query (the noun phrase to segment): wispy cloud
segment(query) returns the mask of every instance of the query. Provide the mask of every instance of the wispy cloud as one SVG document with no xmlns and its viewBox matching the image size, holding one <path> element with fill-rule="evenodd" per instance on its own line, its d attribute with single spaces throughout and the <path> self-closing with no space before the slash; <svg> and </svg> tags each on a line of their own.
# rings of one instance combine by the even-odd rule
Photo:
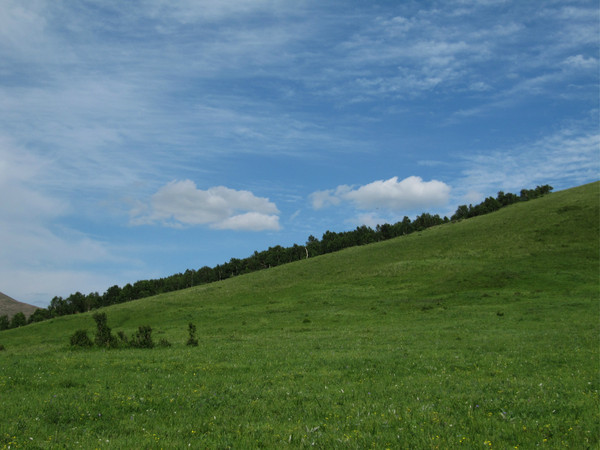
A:
<svg viewBox="0 0 600 450">
<path fill-rule="evenodd" d="M 107 276 L 98 276 L 91 267 L 104 263 L 118 264 L 131 263 L 132 259 L 119 256 L 110 245 L 70 227 L 60 224 L 75 213 L 74 205 L 66 198 L 55 192 L 42 182 L 46 178 L 45 173 L 57 169 L 51 158 L 41 158 L 3 137 L 0 141 L 0 259 L 0 287 L 17 298 L 25 299 L 38 305 L 45 305 L 54 295 L 65 294 L 64 286 L 101 289 L 107 287 Z M 63 282 L 63 287 L 53 291 L 52 287 L 58 287 Z"/>
<path fill-rule="evenodd" d="M 439 93 L 458 92 L 471 93 L 471 101 L 478 105 L 469 112 L 463 108 L 459 116 L 468 116 L 506 105 L 507 100 L 517 101 L 544 93 L 564 94 L 564 87 L 559 84 L 570 76 L 561 65 L 564 60 L 596 71 L 587 73 L 590 80 L 595 80 L 598 68 L 596 63 L 598 27 L 596 7 L 585 4 L 564 8 L 557 4 L 545 4 L 544 8 L 525 3 L 506 8 L 505 2 L 447 2 L 434 9 L 414 11 L 409 4 L 397 8 L 399 15 L 367 18 L 354 34 L 337 47 L 336 57 L 327 65 L 339 79 L 336 88 L 327 92 L 340 101 L 372 102 L 389 97 L 410 101 L 434 95 L 437 104 L 444 105 L 445 96 Z M 547 33 L 531 34 L 532 26 L 547 28 Z M 586 55 L 578 53 L 586 48 Z"/>
<path fill-rule="evenodd" d="M 298 2 L 298 4 L 290 5 L 289 2 L 282 0 L 230 0 L 226 1 L 210 0 L 201 1 L 185 0 L 173 4 L 172 2 L 164 0 L 149 0 L 145 2 L 152 17 L 162 17 L 167 16 L 175 19 L 184 24 L 203 22 L 214 22 L 247 16 L 258 15 L 271 15 L 276 16 L 285 12 L 295 11 L 304 2 Z"/>
<path fill-rule="evenodd" d="M 456 195 L 474 201 L 473 192 L 479 193 L 479 197 L 493 194 L 499 190 L 505 190 L 514 192 L 527 187 L 533 187 L 537 184 L 551 184 L 557 189 L 568 187 L 574 183 L 578 184 L 597 179 L 600 173 L 600 134 L 595 130 L 573 126 L 564 128 L 556 133 L 533 142 L 510 148 L 500 149 L 463 156 L 465 168 L 456 183 Z"/>
</svg>

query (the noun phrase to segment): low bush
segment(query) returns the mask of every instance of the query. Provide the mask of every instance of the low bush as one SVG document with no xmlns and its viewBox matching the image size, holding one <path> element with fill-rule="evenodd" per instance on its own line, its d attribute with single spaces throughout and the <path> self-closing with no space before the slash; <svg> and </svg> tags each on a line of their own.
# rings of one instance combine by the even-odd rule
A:
<svg viewBox="0 0 600 450">
<path fill-rule="evenodd" d="M 95 345 L 99 347 L 110 348 L 152 348 L 156 346 L 152 338 L 152 330 L 151 326 L 147 325 L 139 327 L 137 332 L 128 339 L 124 332 L 119 330 L 115 337 L 107 324 L 107 318 L 105 313 L 94 313 L 93 317 L 97 325 L 97 330 L 94 340 L 90 339 L 86 330 L 77 330 L 70 338 L 70 344 L 74 347 L 91 347 Z M 189 328 L 190 335 L 186 345 L 198 346 L 198 342 L 195 337 L 196 327 L 190 323 Z M 161 338 L 157 345 L 160 347 L 170 347 L 173 345 L 167 339 Z"/>
<path fill-rule="evenodd" d="M 131 347 L 140 348 L 153 348 L 154 346 L 152 339 L 151 332 L 152 334 L 152 328 L 147 325 L 145 326 L 140 326 L 136 334 L 132 338 L 130 343 Z"/>
<path fill-rule="evenodd" d="M 171 342 L 170 342 L 166 339 L 165 338 L 161 338 L 158 344 L 159 347 L 170 347 L 172 346 Z"/>
<path fill-rule="evenodd" d="M 118 339 L 121 346 L 127 347 L 129 343 L 129 341 L 127 337 L 123 331 L 118 331 L 117 334 Z"/>
<path fill-rule="evenodd" d="M 105 313 L 96 313 L 92 316 L 95 321 L 97 325 L 97 330 L 95 338 L 95 344 L 100 347 L 112 347 L 116 346 L 116 340 L 112 334 L 110 329 L 107 324 L 107 318 Z"/>
<path fill-rule="evenodd" d="M 71 346 L 76 347 L 89 347 L 93 346 L 93 342 L 89 337 L 86 330 L 78 330 L 70 337 L 70 342 Z"/>
<path fill-rule="evenodd" d="M 196 337 L 196 327 L 193 323 L 189 322 L 188 329 L 189 337 L 186 343 L 187 346 L 198 346 L 198 341 Z"/>
</svg>

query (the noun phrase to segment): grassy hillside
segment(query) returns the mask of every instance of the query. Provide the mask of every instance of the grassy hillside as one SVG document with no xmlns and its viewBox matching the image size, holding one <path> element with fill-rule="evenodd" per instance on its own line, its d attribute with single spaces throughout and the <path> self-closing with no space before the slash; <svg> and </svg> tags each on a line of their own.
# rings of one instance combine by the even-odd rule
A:
<svg viewBox="0 0 600 450">
<path fill-rule="evenodd" d="M 0 292 L 0 316 L 7 315 L 9 319 L 13 317 L 16 313 L 22 312 L 27 318 L 38 308 L 32 305 L 20 302 Z"/>
<path fill-rule="evenodd" d="M 171 348 L 104 350 L 70 350 L 67 339 L 77 329 L 95 330 L 91 314 L 68 316 L 0 333 L 0 342 L 7 350 L 0 352 L 0 446 L 156 448 L 206 447 L 211 448 L 305 447 L 336 448 L 515 448 L 547 447 L 592 448 L 598 446 L 599 301 L 599 182 L 502 209 L 492 214 L 434 228 L 397 239 L 314 258 L 212 284 L 105 308 L 111 328 L 133 334 L 139 325 L 152 325 L 156 342 L 162 337 L 174 343 Z M 186 347 L 187 323 L 197 324 L 199 347 Z"/>
</svg>

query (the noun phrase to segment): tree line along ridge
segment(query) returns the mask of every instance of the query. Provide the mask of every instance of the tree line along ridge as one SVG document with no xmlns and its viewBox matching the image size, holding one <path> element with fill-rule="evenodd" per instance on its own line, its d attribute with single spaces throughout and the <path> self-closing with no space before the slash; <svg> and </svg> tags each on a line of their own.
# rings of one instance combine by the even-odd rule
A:
<svg viewBox="0 0 600 450">
<path fill-rule="evenodd" d="M 346 248 L 388 240 L 452 221 L 457 221 L 490 213 L 512 204 L 537 198 L 550 193 L 554 189 L 549 184 L 530 189 L 522 189 L 518 195 L 501 191 L 495 197 L 489 197 L 477 205 L 460 205 L 451 218 L 423 213 L 411 221 L 407 216 L 397 223 L 378 225 L 373 229 L 363 224 L 352 231 L 338 232 L 325 231 L 320 240 L 310 234 L 304 246 L 296 244 L 286 248 L 279 245 L 260 252 L 256 251 L 250 256 L 244 259 L 232 258 L 228 262 L 211 267 L 205 266 L 197 270 L 191 269 L 163 278 L 138 281 L 121 287 L 114 285 L 101 295 L 96 292 L 87 295 L 77 292 L 66 298 L 55 296 L 47 308 L 37 309 L 27 320 L 22 312 L 17 314 L 10 321 L 7 315 L 0 316 L 0 330 L 14 328 L 60 316 L 85 312 L 103 307 L 214 282 L 319 255 L 335 252 Z"/>
</svg>

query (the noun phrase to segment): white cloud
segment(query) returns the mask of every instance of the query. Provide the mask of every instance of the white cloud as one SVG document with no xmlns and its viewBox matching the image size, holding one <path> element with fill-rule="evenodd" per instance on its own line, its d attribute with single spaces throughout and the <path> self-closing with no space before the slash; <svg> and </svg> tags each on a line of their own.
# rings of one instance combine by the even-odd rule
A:
<svg viewBox="0 0 600 450">
<path fill-rule="evenodd" d="M 318 191 L 312 194 L 311 198 L 314 209 L 320 209 L 330 205 L 337 205 L 344 201 L 348 201 L 354 204 L 358 209 L 367 210 L 381 208 L 396 211 L 444 205 L 448 200 L 450 192 L 450 187 L 441 181 L 434 180 L 426 182 L 419 177 L 412 176 L 398 182 L 398 177 L 394 177 L 387 180 L 379 180 L 354 189 L 348 186 L 343 185 L 334 190 Z"/>
<path fill-rule="evenodd" d="M 220 222 L 214 224 L 214 228 L 221 229 L 256 231 L 271 230 L 280 230 L 279 221 L 279 217 L 276 215 L 271 215 L 255 212 L 250 212 L 230 217 Z"/>
<path fill-rule="evenodd" d="M 351 187 L 346 185 L 342 185 L 333 190 L 317 191 L 311 194 L 310 197 L 314 210 L 318 210 L 328 206 L 334 206 L 339 205 L 344 195 L 351 191 Z"/>
<path fill-rule="evenodd" d="M 171 226 L 194 225 L 208 225 L 212 228 L 255 231 L 279 229 L 279 211 L 274 203 L 270 202 L 267 198 L 257 197 L 252 192 L 235 190 L 222 186 L 214 187 L 207 190 L 198 189 L 195 183 L 190 180 L 173 181 L 158 190 L 152 197 L 149 208 L 142 206 L 132 210 L 132 224 L 148 224 L 158 222 Z"/>
<path fill-rule="evenodd" d="M 445 204 L 448 199 L 450 187 L 444 183 L 436 180 L 425 182 L 419 177 L 411 176 L 399 182 L 397 176 L 385 181 L 376 181 L 345 194 L 345 198 L 351 200 L 361 209 L 370 209 L 380 207 L 392 210 L 398 210 L 423 206 L 435 206 Z"/>
</svg>

